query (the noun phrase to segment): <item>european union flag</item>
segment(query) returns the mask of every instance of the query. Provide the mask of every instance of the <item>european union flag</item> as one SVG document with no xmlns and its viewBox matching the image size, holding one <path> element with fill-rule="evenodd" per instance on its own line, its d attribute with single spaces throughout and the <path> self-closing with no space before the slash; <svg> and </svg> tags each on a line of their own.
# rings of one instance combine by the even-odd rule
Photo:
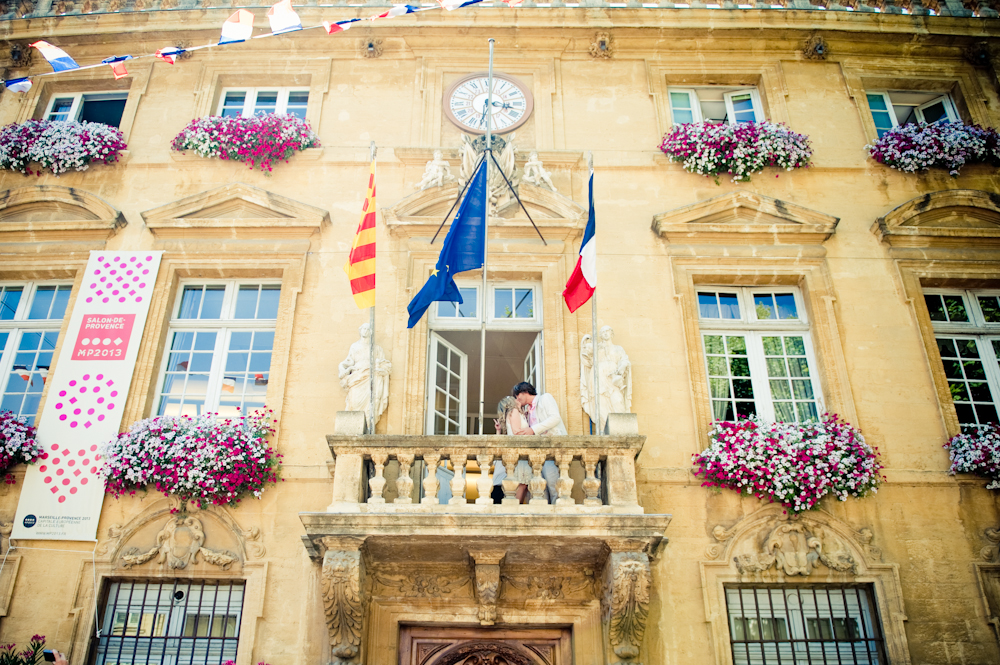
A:
<svg viewBox="0 0 1000 665">
<path fill-rule="evenodd" d="M 431 304 L 436 301 L 464 303 L 453 276 L 464 271 L 482 268 L 484 261 L 484 244 L 486 225 L 486 197 L 487 193 L 486 164 L 485 159 L 477 170 L 447 234 L 435 268 L 425 284 L 407 307 L 409 314 L 408 328 L 414 327 Z"/>
</svg>

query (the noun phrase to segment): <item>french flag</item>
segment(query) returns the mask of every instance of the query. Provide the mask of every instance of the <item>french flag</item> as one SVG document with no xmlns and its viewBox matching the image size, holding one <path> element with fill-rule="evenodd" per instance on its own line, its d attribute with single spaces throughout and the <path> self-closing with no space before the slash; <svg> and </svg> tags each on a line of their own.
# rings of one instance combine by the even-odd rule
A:
<svg viewBox="0 0 1000 665">
<path fill-rule="evenodd" d="M 574 312 L 591 298 L 596 288 L 596 243 L 595 232 L 596 228 L 593 192 L 593 174 L 591 174 L 589 185 L 589 219 L 583 237 L 576 267 L 569 279 L 563 293 L 564 299 L 570 312 Z"/>
<path fill-rule="evenodd" d="M 13 92 L 26 92 L 30 90 L 32 86 L 32 81 L 28 78 L 18 78 L 4 81 L 4 84 L 7 89 Z"/>
<path fill-rule="evenodd" d="M 246 10 L 241 9 L 229 17 L 223 25 L 219 45 L 234 43 L 245 41 L 251 37 L 253 32 L 253 25 L 254 17 L 252 13 Z"/>
<path fill-rule="evenodd" d="M 79 66 L 67 53 L 60 49 L 45 41 L 39 41 L 30 45 L 37 49 L 49 63 L 55 72 L 67 71 L 79 68 Z"/>
<path fill-rule="evenodd" d="M 173 47 L 167 47 L 158 50 L 155 54 L 155 57 L 172 65 L 176 63 L 177 57 L 186 52 L 184 49 Z"/>
<path fill-rule="evenodd" d="M 344 21 L 333 23 L 326 21 L 322 22 L 328 34 L 334 34 L 345 31 L 351 28 L 354 23 L 362 19 L 352 19 Z"/>
<path fill-rule="evenodd" d="M 370 17 L 371 22 L 372 21 L 385 18 L 391 18 L 415 12 L 419 10 L 419 7 L 402 4 L 393 5 L 393 8 L 380 14 Z"/>
<path fill-rule="evenodd" d="M 272 34 L 279 34 L 303 29 L 299 15 L 293 10 L 291 0 L 282 0 L 270 8 L 267 14 L 272 30 Z"/>
<path fill-rule="evenodd" d="M 101 63 L 108 64 L 111 68 L 116 80 L 128 76 L 128 72 L 124 64 L 125 61 L 133 59 L 131 55 L 127 55 L 125 56 L 115 56 L 104 59 Z"/>
</svg>

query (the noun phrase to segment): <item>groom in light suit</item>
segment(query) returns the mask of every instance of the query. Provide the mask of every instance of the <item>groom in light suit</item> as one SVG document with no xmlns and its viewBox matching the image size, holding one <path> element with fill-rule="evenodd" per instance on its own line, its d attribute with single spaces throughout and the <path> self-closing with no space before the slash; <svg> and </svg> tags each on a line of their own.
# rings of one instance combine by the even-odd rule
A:
<svg viewBox="0 0 1000 665">
<path fill-rule="evenodd" d="M 555 398 L 549 393 L 538 395 L 533 385 L 527 382 L 520 382 L 512 390 L 512 394 L 525 412 L 527 417 L 528 427 L 519 431 L 514 432 L 515 435 L 567 435 L 567 431 L 561 418 Z M 559 475 L 558 469 L 553 461 L 548 460 L 543 464 L 542 475 L 546 482 L 546 491 L 548 502 L 554 504 L 558 495 L 556 485 Z"/>
</svg>

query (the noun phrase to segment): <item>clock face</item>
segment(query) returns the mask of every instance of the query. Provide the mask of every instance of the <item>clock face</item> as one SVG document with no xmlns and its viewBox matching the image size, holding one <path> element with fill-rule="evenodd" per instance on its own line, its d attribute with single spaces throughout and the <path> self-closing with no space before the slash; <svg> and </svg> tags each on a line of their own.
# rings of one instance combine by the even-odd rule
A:
<svg viewBox="0 0 1000 665">
<path fill-rule="evenodd" d="M 468 133 L 485 134 L 487 127 L 488 73 L 477 73 L 465 77 L 454 83 L 446 93 L 444 101 L 446 114 L 451 121 Z M 510 76 L 495 73 L 493 77 L 492 112 L 490 116 L 491 128 L 494 133 L 501 134 L 511 132 L 525 122 L 531 114 L 533 102 L 530 92 L 524 84 Z"/>
</svg>

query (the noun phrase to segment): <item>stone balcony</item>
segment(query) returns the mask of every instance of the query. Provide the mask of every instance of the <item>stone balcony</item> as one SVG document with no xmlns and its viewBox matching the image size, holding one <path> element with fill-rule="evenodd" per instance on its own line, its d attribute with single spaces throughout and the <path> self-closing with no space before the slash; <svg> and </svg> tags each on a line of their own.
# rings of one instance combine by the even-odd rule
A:
<svg viewBox="0 0 1000 665">
<path fill-rule="evenodd" d="M 613 662 L 639 652 L 651 579 L 650 560 L 657 555 L 671 516 L 646 514 L 637 497 L 635 462 L 645 443 L 631 414 L 613 414 L 606 435 L 538 437 L 361 435 L 362 414 L 340 412 L 335 433 L 327 437 L 334 460 L 333 501 L 325 512 L 300 513 L 307 552 L 322 565 L 324 597 L 333 648 L 342 660 L 355 658 L 376 644 L 365 638 L 363 627 L 373 621 L 424 622 L 441 612 L 459 622 L 537 624 L 568 623 L 605 634 L 593 644 L 608 644 L 607 661 L 588 655 L 582 662 Z M 502 503 L 493 504 L 491 470 L 496 459 L 512 470 L 523 459 L 532 465 L 531 500 L 523 505 L 515 498 L 516 481 L 505 479 Z M 542 467 L 548 459 L 560 470 L 555 504 L 545 500 Z M 359 599 L 354 623 L 343 618 L 354 588 L 370 590 L 363 604 Z M 438 467 L 450 467 L 450 498 L 439 498 Z M 628 624 L 629 630 L 610 630 Z"/>
</svg>

